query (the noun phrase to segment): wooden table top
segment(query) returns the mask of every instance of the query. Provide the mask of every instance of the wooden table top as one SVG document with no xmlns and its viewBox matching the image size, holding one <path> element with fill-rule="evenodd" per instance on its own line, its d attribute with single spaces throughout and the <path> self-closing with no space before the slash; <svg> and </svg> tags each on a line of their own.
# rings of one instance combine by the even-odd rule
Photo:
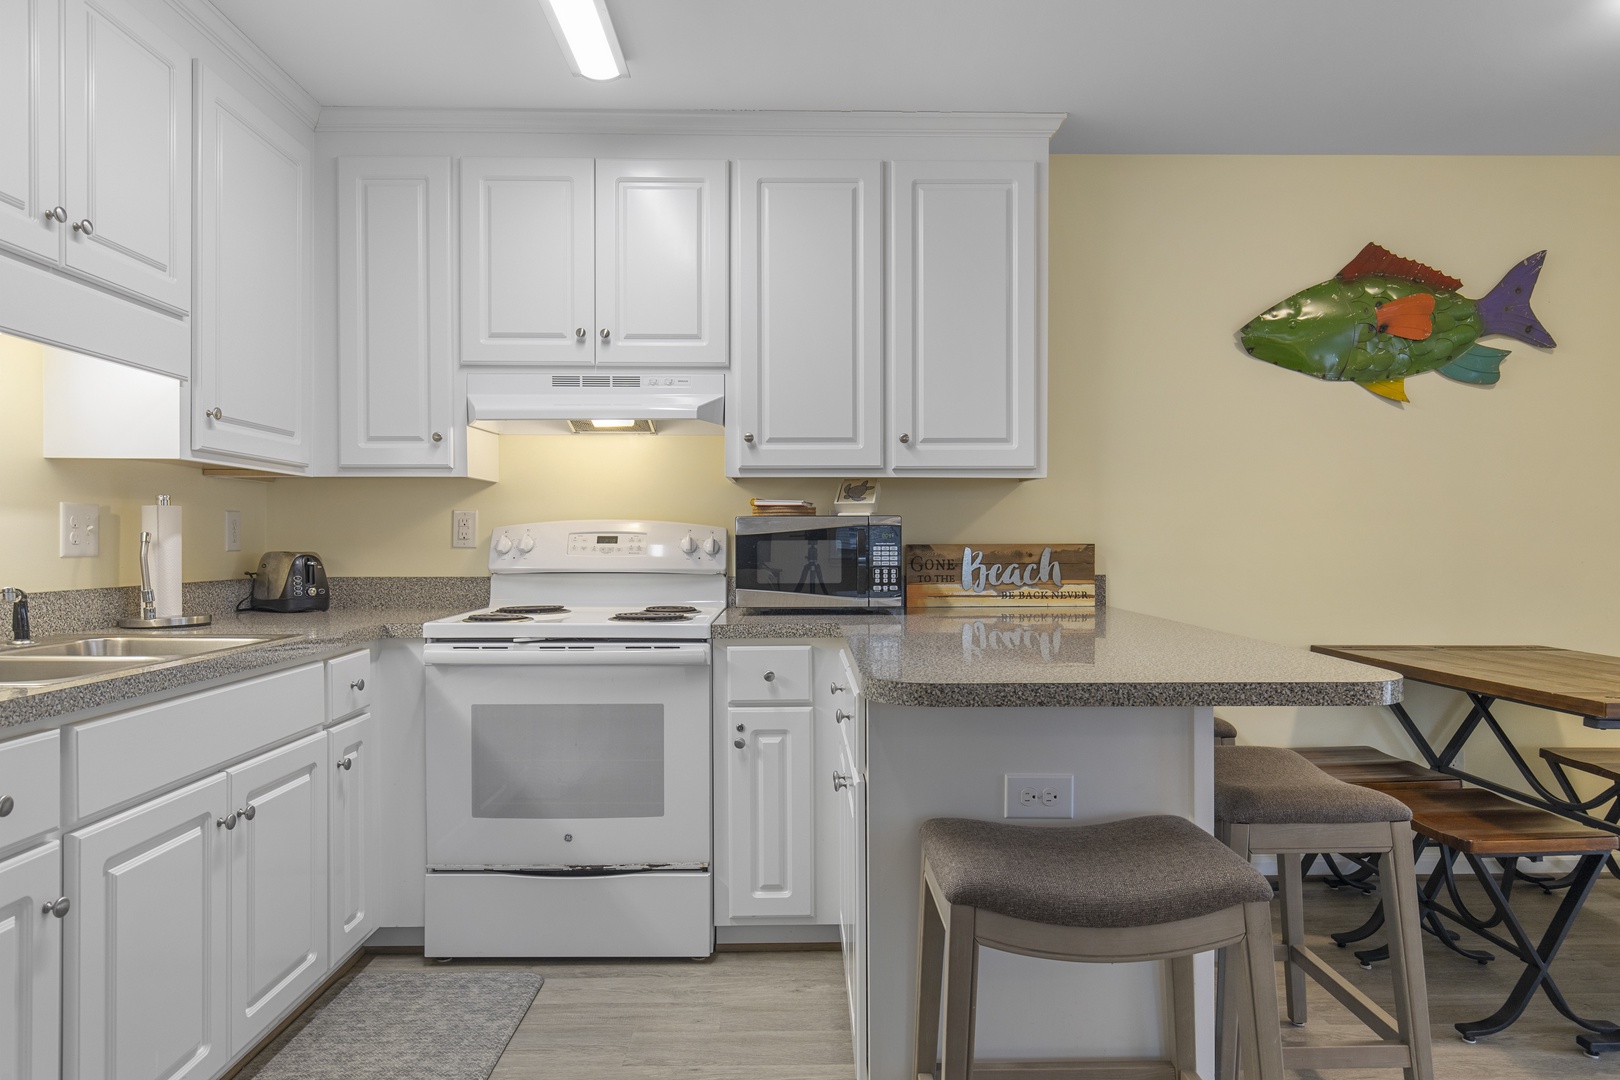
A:
<svg viewBox="0 0 1620 1080">
<path fill-rule="evenodd" d="M 1620 720 L 1620 657 L 1537 646 L 1316 646 L 1313 651 L 1397 671 L 1406 678 L 1586 717 Z"/>
</svg>

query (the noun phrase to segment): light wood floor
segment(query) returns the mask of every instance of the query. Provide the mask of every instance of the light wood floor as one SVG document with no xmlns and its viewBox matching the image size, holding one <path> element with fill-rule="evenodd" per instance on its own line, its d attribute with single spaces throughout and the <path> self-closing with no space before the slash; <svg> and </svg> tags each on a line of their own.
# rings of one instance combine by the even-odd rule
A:
<svg viewBox="0 0 1620 1080">
<path fill-rule="evenodd" d="M 493 1080 L 757 1080 L 850 1080 L 852 1055 L 840 957 L 837 952 L 721 953 L 708 962 L 608 961 L 565 963 L 457 962 L 452 966 L 536 970 L 547 980 L 493 1075 Z M 1425 936 L 1437 1080 L 1557 1080 L 1620 1075 L 1620 1053 L 1593 1062 L 1574 1046 L 1576 1029 L 1539 996 L 1523 1018 L 1505 1033 L 1465 1045 L 1450 1024 L 1489 1015 L 1502 1002 L 1523 967 L 1506 956 L 1483 967 L 1443 949 Z M 1577 1012 L 1620 1022 L 1620 881 L 1603 879 L 1554 968 L 1561 985 Z M 1386 965 L 1367 973 L 1324 935 L 1358 924 L 1372 908 L 1370 898 L 1307 884 L 1307 926 L 1321 954 L 1387 1007 L 1390 1003 Z M 1304 1030 L 1283 1026 L 1285 1042 L 1365 1038 L 1323 993 L 1312 991 L 1312 1019 Z M 1557 901 L 1526 890 L 1518 902 L 1536 937 Z M 365 963 L 375 970 L 443 968 L 416 956 L 373 956 Z M 1296 1074 L 1326 1080 L 1391 1080 L 1396 1071 L 1341 1071 Z M 249 1079 L 276 1050 L 272 1046 L 238 1076 Z"/>
</svg>

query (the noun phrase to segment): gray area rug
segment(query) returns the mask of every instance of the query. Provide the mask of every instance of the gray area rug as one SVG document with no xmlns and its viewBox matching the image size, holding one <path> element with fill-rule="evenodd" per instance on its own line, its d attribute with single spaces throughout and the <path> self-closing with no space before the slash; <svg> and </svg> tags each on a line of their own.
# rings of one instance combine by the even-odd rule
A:
<svg viewBox="0 0 1620 1080">
<path fill-rule="evenodd" d="M 360 972 L 253 1075 L 258 1080 L 487 1080 L 543 983 L 542 976 L 521 972 Z"/>
</svg>

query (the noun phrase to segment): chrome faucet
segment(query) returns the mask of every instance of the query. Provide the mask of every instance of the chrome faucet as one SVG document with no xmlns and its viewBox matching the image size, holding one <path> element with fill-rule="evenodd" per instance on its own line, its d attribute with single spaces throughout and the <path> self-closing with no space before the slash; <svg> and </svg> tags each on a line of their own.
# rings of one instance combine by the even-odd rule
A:
<svg viewBox="0 0 1620 1080">
<path fill-rule="evenodd" d="M 12 633 L 13 643 L 19 645 L 32 645 L 29 619 L 28 594 L 19 588 L 8 587 L 0 590 L 0 601 L 12 604 Z"/>
</svg>

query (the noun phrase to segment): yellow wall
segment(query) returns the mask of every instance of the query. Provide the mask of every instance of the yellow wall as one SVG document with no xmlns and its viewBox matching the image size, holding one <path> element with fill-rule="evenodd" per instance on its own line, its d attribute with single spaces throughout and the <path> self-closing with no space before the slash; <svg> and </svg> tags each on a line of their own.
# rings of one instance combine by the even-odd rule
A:
<svg viewBox="0 0 1620 1080">
<path fill-rule="evenodd" d="M 214 580 L 237 576 L 251 567 L 264 546 L 267 486 L 246 481 L 203 478 L 198 468 L 142 461 L 71 461 L 42 459 L 42 348 L 31 342 L 0 334 L 0 396 L 7 419 L 0 426 L 0 562 L 0 585 L 12 585 L 33 591 L 139 584 L 139 507 L 166 493 L 183 509 L 183 576 L 187 581 Z M 58 503 L 65 502 L 95 503 L 101 507 L 101 550 L 98 558 L 63 559 L 58 556 Z M 225 553 L 223 510 L 242 511 L 242 552 Z"/>
</svg>

